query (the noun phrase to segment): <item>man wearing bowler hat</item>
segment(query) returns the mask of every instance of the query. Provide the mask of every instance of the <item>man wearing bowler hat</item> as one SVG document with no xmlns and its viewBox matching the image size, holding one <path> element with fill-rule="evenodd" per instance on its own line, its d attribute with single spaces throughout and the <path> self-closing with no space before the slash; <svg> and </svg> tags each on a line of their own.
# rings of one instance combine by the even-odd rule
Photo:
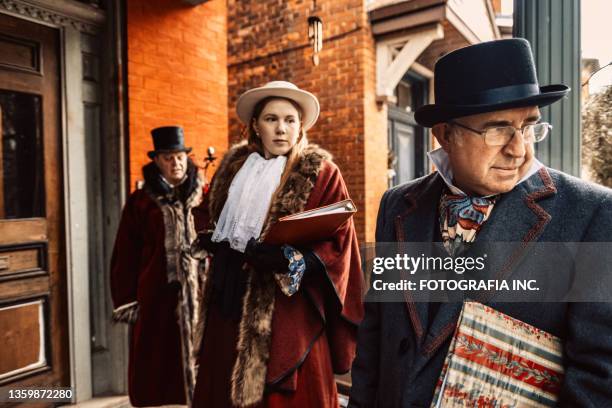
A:
<svg viewBox="0 0 612 408">
<path fill-rule="evenodd" d="M 523 39 L 509 39 L 483 43 L 456 50 L 438 60 L 435 67 L 435 103 L 416 109 L 415 120 L 423 126 L 430 127 L 441 147 L 429 153 L 437 172 L 386 191 L 381 201 L 376 234 L 376 242 L 439 242 L 445 256 L 468 256 L 482 243 L 505 242 L 522 243 L 488 263 L 482 275 L 489 279 L 527 279 L 543 262 L 555 265 L 551 275 L 559 287 L 571 286 L 576 265 L 555 254 L 535 253 L 536 243 L 606 242 L 612 230 L 612 191 L 546 167 L 534 157 L 534 144 L 551 134 L 551 126 L 541 121 L 540 107 L 549 105 L 564 97 L 571 90 L 563 85 L 539 86 L 529 43 Z M 359 329 L 357 356 L 353 364 L 350 407 L 426 407 L 430 405 L 463 303 L 417 303 L 408 295 L 403 303 L 367 302 L 365 317 Z M 559 337 L 562 341 L 564 378 L 558 396 L 558 406 L 612 406 L 612 305 L 606 302 L 511 303 L 496 301 L 500 293 L 493 291 L 475 299 L 519 320 Z M 516 407 L 529 400 L 530 395 L 517 395 Z M 610 274 L 609 266 L 598 271 L 602 277 Z M 544 288 L 553 281 L 538 282 Z"/>
<path fill-rule="evenodd" d="M 196 229 L 204 224 L 205 211 L 202 206 L 203 182 L 197 168 L 187 155 L 192 149 L 184 146 L 184 130 L 176 125 L 152 129 L 154 149 L 147 154 L 153 160 L 143 167 L 144 186 L 130 195 L 124 207 L 111 262 L 111 290 L 114 306 L 113 319 L 132 324 L 128 372 L 130 401 L 133 406 L 152 406 L 174 404 L 188 404 L 193 391 L 198 342 L 201 330 L 199 305 L 200 287 L 197 262 L 190 255 L 189 248 L 196 235 Z"/>
</svg>

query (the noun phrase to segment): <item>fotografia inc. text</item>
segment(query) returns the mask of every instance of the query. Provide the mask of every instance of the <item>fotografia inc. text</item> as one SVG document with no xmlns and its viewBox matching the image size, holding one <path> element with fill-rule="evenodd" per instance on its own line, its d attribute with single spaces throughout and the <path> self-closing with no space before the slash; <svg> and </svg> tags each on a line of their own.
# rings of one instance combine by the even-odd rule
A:
<svg viewBox="0 0 612 408">
<path fill-rule="evenodd" d="M 417 281 L 403 280 L 396 282 L 386 282 L 380 279 L 372 280 L 372 288 L 377 291 L 492 291 L 540 291 L 536 280 L 513 280 L 509 281 L 503 280 L 478 280 L 474 279 L 468 280 L 421 279 Z"/>
</svg>

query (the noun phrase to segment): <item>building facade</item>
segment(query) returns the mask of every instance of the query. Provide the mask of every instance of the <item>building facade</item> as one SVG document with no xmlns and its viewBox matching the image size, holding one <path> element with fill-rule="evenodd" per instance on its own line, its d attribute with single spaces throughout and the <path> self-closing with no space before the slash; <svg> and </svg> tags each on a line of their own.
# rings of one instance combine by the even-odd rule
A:
<svg viewBox="0 0 612 408">
<path fill-rule="evenodd" d="M 307 137 L 332 153 L 345 178 L 350 194 L 359 210 L 355 217 L 360 242 L 373 242 L 379 202 L 385 189 L 421 176 L 433 170 L 426 154 L 434 145 L 428 131 L 414 122 L 414 109 L 433 100 L 433 69 L 436 59 L 457 48 L 510 35 L 505 0 L 266 0 L 262 1 L 220 0 L 10 0 L 0 1 L 0 99 L 2 139 L 0 146 L 0 345 L 0 388 L 71 385 L 74 389 L 73 403 L 101 399 L 109 406 L 126 405 L 127 328 L 110 324 L 109 262 L 122 205 L 141 179 L 141 170 L 152 147 L 150 129 L 166 125 L 182 125 L 195 162 L 203 167 L 210 146 L 215 148 L 217 158 L 241 138 L 243 128 L 234 112 L 237 98 L 244 91 L 273 80 L 288 80 L 318 96 L 322 115 Z M 323 42 L 315 66 L 307 18 L 316 16 L 322 21 Z M 495 18 L 504 22 L 501 32 Z"/>
</svg>

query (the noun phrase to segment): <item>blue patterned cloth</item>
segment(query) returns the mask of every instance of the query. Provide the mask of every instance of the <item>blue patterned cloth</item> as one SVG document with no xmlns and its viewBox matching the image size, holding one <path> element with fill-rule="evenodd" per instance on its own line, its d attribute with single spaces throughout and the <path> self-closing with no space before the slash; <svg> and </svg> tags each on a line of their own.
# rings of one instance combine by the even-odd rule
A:
<svg viewBox="0 0 612 408">
<path fill-rule="evenodd" d="M 439 205 L 439 219 L 441 235 L 445 248 L 450 255 L 457 255 L 465 250 L 470 244 L 474 242 L 478 233 L 490 215 L 498 196 L 476 197 L 446 192 L 442 194 Z"/>
<path fill-rule="evenodd" d="M 275 277 L 279 285 L 281 290 L 285 295 L 290 296 L 296 293 L 299 288 L 306 269 L 306 263 L 301 252 L 294 248 L 288 245 L 283 245 L 282 247 L 283 253 L 289 262 L 288 271 L 284 273 L 275 273 Z"/>
</svg>

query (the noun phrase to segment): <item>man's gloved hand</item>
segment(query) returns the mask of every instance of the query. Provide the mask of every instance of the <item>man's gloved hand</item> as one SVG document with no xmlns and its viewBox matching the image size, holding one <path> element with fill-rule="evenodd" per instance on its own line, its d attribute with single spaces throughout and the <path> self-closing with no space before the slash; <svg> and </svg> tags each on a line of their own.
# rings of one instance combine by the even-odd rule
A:
<svg viewBox="0 0 612 408">
<path fill-rule="evenodd" d="M 260 242 L 253 238 L 248 243 L 245 250 L 245 260 L 257 270 L 265 270 L 281 272 L 286 272 L 288 268 L 289 262 L 283 253 L 282 247 L 278 245 L 272 245 Z"/>
<path fill-rule="evenodd" d="M 191 246 L 191 254 L 194 258 L 198 259 L 202 258 L 201 253 L 203 249 L 209 252 L 214 254 L 219 247 L 220 243 L 212 241 L 213 230 L 206 230 L 198 232 L 197 238 L 194 241 Z"/>
</svg>

